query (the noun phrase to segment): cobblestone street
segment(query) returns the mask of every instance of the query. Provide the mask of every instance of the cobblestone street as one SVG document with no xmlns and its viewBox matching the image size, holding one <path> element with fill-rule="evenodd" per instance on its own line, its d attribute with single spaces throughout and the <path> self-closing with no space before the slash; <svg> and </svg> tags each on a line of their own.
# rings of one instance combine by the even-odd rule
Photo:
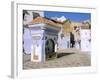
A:
<svg viewBox="0 0 100 80">
<path fill-rule="evenodd" d="M 69 67 L 75 67 L 86 66 L 90 66 L 91 64 L 91 57 L 90 53 L 84 52 L 84 53 L 80 51 L 76 51 L 75 53 L 67 53 L 69 52 L 65 53 L 66 52 L 62 53 L 59 53 L 57 57 L 58 58 L 48 60 L 44 63 L 35 63 L 31 62 L 30 58 L 31 60 L 31 55 L 27 54 L 24 54 L 23 57 L 23 69 L 32 69 L 47 68 L 54 68 Z"/>
</svg>

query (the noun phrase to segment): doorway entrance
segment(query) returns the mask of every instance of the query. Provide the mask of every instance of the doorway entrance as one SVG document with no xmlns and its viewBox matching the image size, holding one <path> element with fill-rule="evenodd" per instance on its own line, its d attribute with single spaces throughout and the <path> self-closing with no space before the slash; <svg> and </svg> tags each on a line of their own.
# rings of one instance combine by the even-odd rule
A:
<svg viewBox="0 0 100 80">
<path fill-rule="evenodd" d="M 55 44 L 53 40 L 52 39 L 48 39 L 45 44 L 45 56 L 46 60 L 50 58 L 52 58 L 52 57 L 55 53 Z"/>
</svg>

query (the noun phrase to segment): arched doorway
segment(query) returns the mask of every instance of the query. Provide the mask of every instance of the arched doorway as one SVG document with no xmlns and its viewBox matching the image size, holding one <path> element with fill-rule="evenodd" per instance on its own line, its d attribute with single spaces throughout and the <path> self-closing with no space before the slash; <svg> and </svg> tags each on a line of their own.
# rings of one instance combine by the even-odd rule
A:
<svg viewBox="0 0 100 80">
<path fill-rule="evenodd" d="M 46 59 L 51 58 L 54 53 L 55 49 L 55 44 L 53 40 L 52 39 L 48 39 L 45 44 L 45 57 Z"/>
</svg>

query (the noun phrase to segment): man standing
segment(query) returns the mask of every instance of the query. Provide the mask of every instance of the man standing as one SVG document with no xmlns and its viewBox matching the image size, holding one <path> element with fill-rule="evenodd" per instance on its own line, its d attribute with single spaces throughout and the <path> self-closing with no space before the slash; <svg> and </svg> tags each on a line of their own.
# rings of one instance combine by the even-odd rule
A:
<svg viewBox="0 0 100 80">
<path fill-rule="evenodd" d="M 70 33 L 70 47 L 73 48 L 75 44 L 74 34 L 71 32 Z"/>
</svg>

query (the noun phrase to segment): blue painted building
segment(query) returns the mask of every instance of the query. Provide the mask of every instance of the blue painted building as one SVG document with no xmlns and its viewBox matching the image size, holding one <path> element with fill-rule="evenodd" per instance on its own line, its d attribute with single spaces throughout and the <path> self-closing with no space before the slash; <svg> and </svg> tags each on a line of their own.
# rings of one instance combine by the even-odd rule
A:
<svg viewBox="0 0 100 80">
<path fill-rule="evenodd" d="M 59 30 L 60 32 L 61 27 L 60 23 L 50 20 L 47 19 L 42 17 L 38 17 L 34 19 L 33 19 L 28 25 L 24 27 L 24 32 L 23 36 L 24 34 L 23 38 L 24 36 L 23 42 L 24 40 L 24 53 L 29 54 L 31 53 L 31 61 L 36 62 L 44 62 L 46 58 L 50 57 L 47 55 L 50 54 L 53 52 L 55 52 L 55 45 L 57 45 L 58 36 Z"/>
</svg>

